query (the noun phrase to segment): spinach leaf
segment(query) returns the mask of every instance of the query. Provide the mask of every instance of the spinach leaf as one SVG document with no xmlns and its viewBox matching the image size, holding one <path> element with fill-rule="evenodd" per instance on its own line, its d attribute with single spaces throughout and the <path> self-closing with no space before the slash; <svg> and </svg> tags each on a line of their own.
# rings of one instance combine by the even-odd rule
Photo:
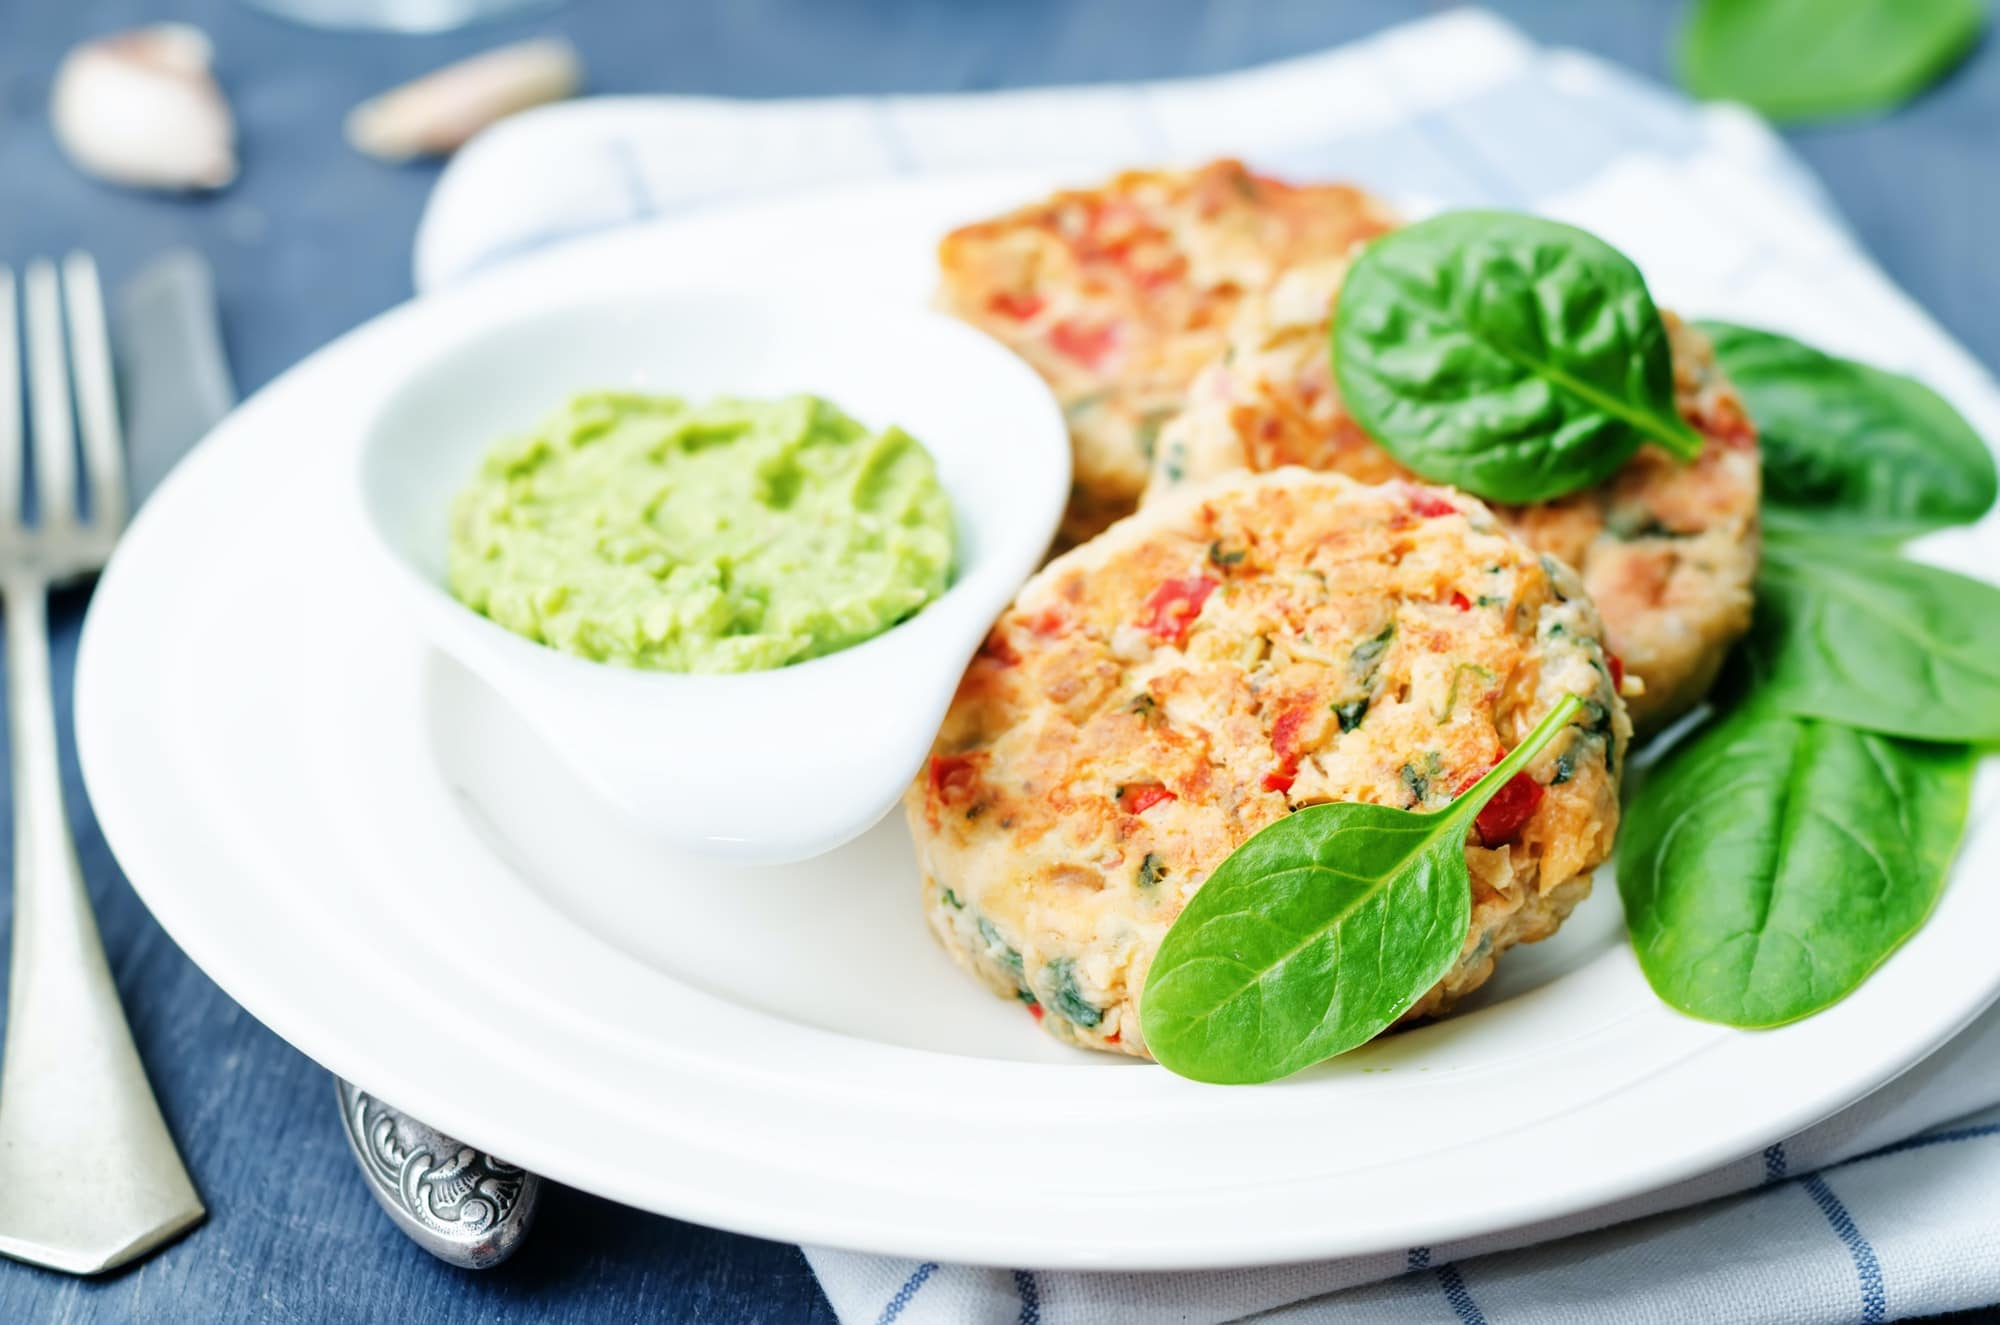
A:
<svg viewBox="0 0 2000 1325">
<path fill-rule="evenodd" d="M 1761 435 L 1766 503 L 1789 509 L 1777 522 L 1789 524 L 1788 513 L 1811 517 L 1814 524 L 1855 532 L 1900 536 L 1977 519 L 1992 506 L 2000 489 L 1993 454 L 1958 412 L 1938 394 L 1914 379 L 1826 353 L 1779 334 L 1720 322 L 1698 323 L 1712 341 L 1720 364 L 1743 394 Z"/>
<path fill-rule="evenodd" d="M 1980 743 L 2000 741 L 2000 588 L 1849 541 L 1799 535 L 1773 536 L 1766 545 L 1751 646 L 1765 674 L 1764 689 L 1786 711 L 1880 733 L 1935 741 Z"/>
<path fill-rule="evenodd" d="M 1967 748 L 1907 741 L 1784 713 L 1767 695 L 1757 695 L 1671 753 L 1628 810 L 1620 837 L 1617 874 L 1633 944 L 1646 977 L 1662 1000 L 1691 1015 L 1737 1027 L 1782 1025 L 1823 1009 L 1852 991 L 1923 923 L 1939 896 L 1965 820 L 1974 762 Z"/>
<path fill-rule="evenodd" d="M 1533 216 L 1462 210 L 1387 233 L 1364 249 L 1341 284 L 1333 333 L 1334 366 L 1343 401 L 1357 422 L 1410 470 L 1491 500 L 1521 504 L 1547 500 L 1606 479 L 1644 442 L 1656 442 L 1684 459 L 1699 455 L 1703 441 L 1677 413 L 1670 350 L 1665 328 L 1637 268 L 1617 250 L 1583 231 Z"/>
<path fill-rule="evenodd" d="M 1315 804 L 1270 825 L 1235 849 L 1194 896 L 1161 943 L 1143 990 L 1141 1015 L 1147 1046 L 1160 1062 L 1178 1074 L 1210 1082 L 1243 1083 L 1275 1080 L 1365 1042 L 1391 1025 L 1448 971 L 1464 947 L 1470 924 L 1470 885 L 1464 860 L 1468 830 L 1486 802 L 1552 740 L 1582 706 L 1566 695 L 1512 752 L 1444 810 L 1425 815 L 1367 803 Z"/>
<path fill-rule="evenodd" d="M 1678 60 L 1682 82 L 1699 98 L 1743 101 L 1775 120 L 1821 119 L 1891 107 L 1913 97 L 1953 67 L 1973 47 L 1984 24 L 1984 0 L 1696 0 L 1683 31 Z"/>
<path fill-rule="evenodd" d="M 1045 977 L 1050 983 L 1052 995 L 1048 1006 L 1075 1024 L 1085 1028 L 1095 1028 L 1102 1020 L 1102 1012 L 1083 996 L 1077 984 L 1073 961 L 1068 958 L 1059 958 L 1046 964 Z"/>
</svg>

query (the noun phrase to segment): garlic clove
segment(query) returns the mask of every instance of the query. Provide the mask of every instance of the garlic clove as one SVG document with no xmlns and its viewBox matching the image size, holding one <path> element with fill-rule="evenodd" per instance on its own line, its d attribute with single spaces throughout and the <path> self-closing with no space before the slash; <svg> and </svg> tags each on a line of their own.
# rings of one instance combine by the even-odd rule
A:
<svg viewBox="0 0 2000 1325">
<path fill-rule="evenodd" d="M 84 42 L 71 50 L 57 70 L 51 94 L 51 122 L 59 145 L 83 172 L 117 183 L 170 190 L 219 189 L 237 176 L 233 113 L 210 72 L 214 49 L 199 28 L 167 22 Z"/>
<path fill-rule="evenodd" d="M 392 162 L 452 152 L 484 127 L 519 110 L 572 96 L 582 83 L 581 61 L 573 46 L 557 37 L 512 44 L 445 67 L 362 103 L 349 114 L 344 128 L 350 144 L 363 153 Z"/>
</svg>

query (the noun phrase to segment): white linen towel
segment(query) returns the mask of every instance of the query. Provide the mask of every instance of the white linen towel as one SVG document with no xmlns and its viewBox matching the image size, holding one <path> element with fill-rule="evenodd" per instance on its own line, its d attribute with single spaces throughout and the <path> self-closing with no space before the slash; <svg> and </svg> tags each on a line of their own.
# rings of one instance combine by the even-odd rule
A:
<svg viewBox="0 0 2000 1325">
<path fill-rule="evenodd" d="M 419 288 L 434 288 L 523 252 L 680 210 L 768 191 L 934 172 L 1025 167 L 1084 180 L 1111 167 L 1232 155 L 1296 178 L 1350 178 L 1417 211 L 1444 205 L 1496 205 L 1557 214 L 1604 234 L 1638 260 L 1663 303 L 1686 312 L 1811 329 L 1817 343 L 1920 375 L 1951 397 L 1987 436 L 2000 436 L 2000 396 L 1985 371 L 1889 282 L 1857 246 L 1812 180 L 1759 119 L 1729 107 L 1699 107 L 1585 54 L 1538 48 L 1495 17 L 1464 9 L 1395 29 L 1354 45 L 1241 73 L 1169 82 L 947 96 L 857 97 L 765 102 L 663 96 L 592 99 L 505 120 L 465 149 L 442 176 L 419 231 L 414 262 Z M 843 1322 L 1019 1322 L 1023 1325 L 1222 1321 L 1248 1315 L 1376 1322 L 1873 1321 L 2000 1302 L 2000 1010 L 1994 1011 L 1901 1080 L 1811 1130 L 1717 1171 L 1633 1201 L 1458 1244 L 1293 1266 L 1149 1275 L 978 1269 L 809 1248 L 806 1253 Z M 1969 564 L 1970 551 L 1945 533 L 1925 545 L 1933 560 Z"/>
</svg>

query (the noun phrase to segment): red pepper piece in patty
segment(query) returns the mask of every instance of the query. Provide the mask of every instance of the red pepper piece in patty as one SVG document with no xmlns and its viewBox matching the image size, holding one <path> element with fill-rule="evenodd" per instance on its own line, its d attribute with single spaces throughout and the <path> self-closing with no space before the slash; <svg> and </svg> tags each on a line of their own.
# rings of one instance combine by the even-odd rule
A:
<svg viewBox="0 0 2000 1325">
<path fill-rule="evenodd" d="M 1471 601 L 1461 592 L 1454 591 L 1449 601 L 1454 608 L 1460 611 L 1469 611 L 1472 605 Z"/>
<path fill-rule="evenodd" d="M 1310 709 L 1295 706 L 1282 712 L 1274 722 L 1272 732 L 1272 746 L 1279 760 L 1278 768 L 1263 778 L 1262 785 L 1265 790 L 1281 793 L 1289 792 L 1296 779 L 1299 764 L 1304 753 L 1300 737 L 1301 731 L 1311 717 Z"/>
<path fill-rule="evenodd" d="M 1007 667 L 1016 666 L 1021 660 L 1019 654 L 999 630 L 992 630 L 983 642 L 979 651 L 980 655 Z"/>
<path fill-rule="evenodd" d="M 1204 576 L 1165 580 L 1147 600 L 1140 626 L 1151 634 L 1178 647 L 1184 646 L 1193 621 L 1198 617 L 1206 600 L 1218 585 L 1216 580 Z"/>
<path fill-rule="evenodd" d="M 1186 261 L 1177 256 L 1164 264 L 1134 271 L 1133 278 L 1142 290 L 1150 292 L 1172 285 L 1186 273 Z"/>
<path fill-rule="evenodd" d="M 1027 628 L 1035 635 L 1046 638 L 1057 636 L 1063 633 L 1068 623 L 1062 612 L 1055 608 L 1048 608 L 1042 610 L 1026 621 Z"/>
<path fill-rule="evenodd" d="M 934 755 L 931 759 L 928 772 L 929 787 L 933 798 L 944 804 L 967 803 L 976 795 L 980 782 L 976 758 L 971 755 Z"/>
<path fill-rule="evenodd" d="M 1045 301 L 1038 295 L 1028 292 L 1002 292 L 994 295 L 987 301 L 991 310 L 1005 317 L 1016 320 L 1026 320 L 1032 317 L 1044 307 Z"/>
<path fill-rule="evenodd" d="M 1493 796 L 1475 818 L 1475 824 L 1482 842 L 1489 847 L 1496 847 L 1510 842 L 1517 836 L 1539 806 L 1545 794 L 1545 788 L 1525 771 L 1514 775 Z"/>
<path fill-rule="evenodd" d="M 1117 339 L 1117 331 L 1114 325 L 1083 326 L 1071 321 L 1065 321 L 1057 324 L 1049 333 L 1050 344 L 1059 353 L 1092 369 L 1100 368 L 1114 347 Z"/>
<path fill-rule="evenodd" d="M 1426 489 L 1411 489 L 1411 508 L 1414 513 L 1425 518 L 1435 518 L 1459 513 L 1457 508 L 1450 502 Z"/>
<path fill-rule="evenodd" d="M 1625 673 L 1622 660 L 1618 655 L 1607 651 L 1606 657 L 1609 674 L 1614 692 L 1621 692 Z"/>
<path fill-rule="evenodd" d="M 1174 793 L 1158 782 L 1127 784 L 1118 793 L 1119 804 L 1126 813 L 1137 815 L 1142 814 L 1151 807 L 1162 802 L 1177 799 Z"/>
<path fill-rule="evenodd" d="M 1302 706 L 1286 709 L 1273 724 L 1272 742 L 1274 750 L 1284 764 L 1295 767 L 1303 752 L 1299 734 L 1310 718 L 1310 710 Z"/>
<path fill-rule="evenodd" d="M 1697 430 L 1729 449 L 1740 450 L 1754 447 L 1758 439 L 1756 426 L 1733 400 L 1723 399 L 1706 416 L 1689 420 Z"/>
</svg>

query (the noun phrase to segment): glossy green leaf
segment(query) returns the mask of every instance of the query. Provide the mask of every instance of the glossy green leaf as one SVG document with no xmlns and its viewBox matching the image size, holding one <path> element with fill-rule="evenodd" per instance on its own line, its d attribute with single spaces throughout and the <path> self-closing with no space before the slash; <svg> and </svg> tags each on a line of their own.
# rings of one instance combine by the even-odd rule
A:
<svg viewBox="0 0 2000 1325">
<path fill-rule="evenodd" d="M 1669 753 L 1628 809 L 1621 829 L 1617 873 L 1632 941 L 1645 976 L 1661 999 L 1692 1016 L 1740 1027 L 1775 1026 L 1818 1012 L 1851 992 L 1924 923 L 1939 896 L 1965 822 L 1974 761 L 1967 748 L 1908 741 L 1787 714 L 1760 694 Z"/>
<path fill-rule="evenodd" d="M 1742 101 L 1776 120 L 1822 119 L 1889 108 L 1911 98 L 1949 71 L 1974 46 L 1985 21 L 1985 0 L 1695 0 L 1683 31 L 1678 60 L 1682 82 L 1699 98 Z"/>
<path fill-rule="evenodd" d="M 1426 815 L 1363 802 L 1313 805 L 1270 825 L 1237 848 L 1196 893 L 1163 940 L 1144 987 L 1141 1016 L 1147 1045 L 1158 1061 L 1182 1075 L 1210 1082 L 1244 1083 L 1274 1080 L 1364 1043 L 1391 1025 L 1447 972 L 1460 954 L 1470 926 L 1470 886 L 1464 858 L 1468 830 L 1488 799 L 1545 746 L 1582 706 L 1566 695 L 1518 747 L 1448 807 Z"/>
<path fill-rule="evenodd" d="M 1362 251 L 1342 283 L 1333 333 L 1334 365 L 1344 403 L 1357 422 L 1410 470 L 1491 500 L 1519 504 L 1547 500 L 1604 480 L 1648 440 L 1687 458 L 1699 454 L 1702 442 L 1676 411 L 1670 350 L 1664 326 L 1637 268 L 1613 247 L 1581 230 L 1533 216 L 1463 210 L 1385 234 Z"/>
<path fill-rule="evenodd" d="M 1897 537 L 1978 519 L 1993 505 L 2000 488 L 1992 451 L 1948 402 L 1917 380 L 1825 353 L 1786 336 L 1722 322 L 1702 322 L 1723 368 L 1743 395 L 1760 433 L 1764 470 L 1764 496 L 1776 523 L 1791 524 L 1804 520 L 1826 529 Z"/>
<path fill-rule="evenodd" d="M 1765 675 L 1762 689 L 1787 711 L 1872 731 L 1932 741 L 1983 743 L 2000 741 L 2000 588 L 1852 542 L 1816 537 L 1774 536 L 1767 540 L 1752 645 Z"/>
</svg>

